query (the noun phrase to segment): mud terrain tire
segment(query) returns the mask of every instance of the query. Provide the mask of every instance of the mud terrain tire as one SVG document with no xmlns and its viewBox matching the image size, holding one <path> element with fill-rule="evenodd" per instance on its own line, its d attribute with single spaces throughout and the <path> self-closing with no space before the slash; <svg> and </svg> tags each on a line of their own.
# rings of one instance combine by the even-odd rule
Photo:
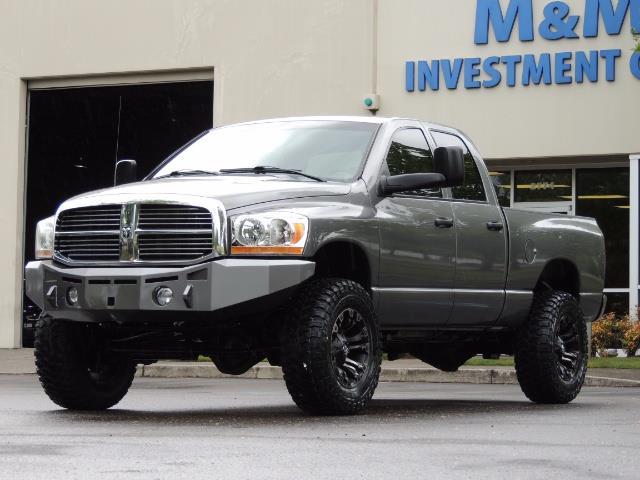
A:
<svg viewBox="0 0 640 480">
<path fill-rule="evenodd" d="M 571 294 L 560 291 L 549 291 L 538 294 L 534 301 L 528 320 L 519 333 L 515 351 L 515 364 L 517 376 L 522 390 L 527 397 L 534 402 L 546 404 L 561 404 L 570 402 L 578 395 L 584 382 L 587 368 L 587 333 L 585 321 L 577 301 Z"/>
<path fill-rule="evenodd" d="M 282 331 L 282 363 L 285 382 L 294 402 L 305 412 L 317 415 L 345 415 L 354 414 L 364 409 L 373 395 L 379 379 L 381 359 L 381 349 L 379 328 L 369 293 L 359 283 L 344 279 L 316 279 L 304 286 L 294 300 Z"/>
<path fill-rule="evenodd" d="M 46 393 L 53 402 L 64 408 L 74 410 L 105 410 L 115 405 L 124 397 L 132 383 L 136 368 L 135 364 L 126 358 L 114 356 L 100 358 L 96 363 L 95 351 L 91 352 L 88 341 L 89 331 L 83 324 L 43 317 L 38 321 L 35 336 L 35 354 L 37 374 Z"/>
</svg>

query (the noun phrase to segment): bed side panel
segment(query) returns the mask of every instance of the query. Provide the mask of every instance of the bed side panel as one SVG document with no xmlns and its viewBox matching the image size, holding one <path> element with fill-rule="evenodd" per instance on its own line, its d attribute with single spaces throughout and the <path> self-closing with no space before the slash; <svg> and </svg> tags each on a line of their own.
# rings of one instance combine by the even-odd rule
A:
<svg viewBox="0 0 640 480">
<path fill-rule="evenodd" d="M 500 323 L 514 325 L 526 318 L 530 302 L 522 300 L 531 294 L 544 268 L 550 260 L 559 259 L 568 260 L 576 266 L 579 274 L 580 290 L 580 303 L 587 319 L 592 320 L 598 314 L 601 303 L 605 269 L 604 237 L 595 220 L 590 218 L 551 214 L 503 208 L 509 231 L 509 262 L 506 288 L 507 294 L 504 311 Z"/>
</svg>

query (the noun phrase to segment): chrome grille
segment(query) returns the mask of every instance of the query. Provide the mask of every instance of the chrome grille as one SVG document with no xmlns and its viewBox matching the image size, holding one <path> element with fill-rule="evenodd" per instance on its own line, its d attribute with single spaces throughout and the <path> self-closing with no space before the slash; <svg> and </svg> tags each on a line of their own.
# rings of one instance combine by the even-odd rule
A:
<svg viewBox="0 0 640 480">
<path fill-rule="evenodd" d="M 82 235 L 65 237 L 57 236 L 55 246 L 56 251 L 62 255 L 72 260 L 89 260 L 93 259 L 107 261 L 117 261 L 120 257 L 119 238 L 118 234 L 105 234 L 103 235 Z"/>
<path fill-rule="evenodd" d="M 58 260 L 72 264 L 151 262 L 156 263 L 168 262 L 175 263 L 195 261 L 213 254 L 214 233 L 218 235 L 219 229 L 209 209 L 197 206 L 178 204 L 142 203 L 119 205 L 104 205 L 71 209 L 60 212 L 57 219 L 55 237 L 55 253 Z"/>
<path fill-rule="evenodd" d="M 56 232 L 60 233 L 86 231 L 114 231 L 118 232 L 120 229 L 121 205 L 105 205 L 93 207 L 85 207 L 64 211 L 59 214 L 56 226 Z"/>
<path fill-rule="evenodd" d="M 212 231 L 212 219 L 211 214 L 208 210 L 201 207 L 181 205 L 165 204 L 141 204 L 139 212 L 138 228 L 142 230 L 171 229 L 202 229 Z"/>
<path fill-rule="evenodd" d="M 173 233 L 175 234 L 140 233 L 138 239 L 139 256 L 140 260 L 185 260 L 196 259 L 211 253 L 212 249 L 212 238 L 211 233 Z"/>
<path fill-rule="evenodd" d="M 140 260 L 157 261 L 161 260 L 166 261 L 193 260 L 212 254 L 212 233 L 213 227 L 211 213 L 205 208 L 193 206 L 164 204 L 142 204 L 139 209 L 138 232 L 138 255 Z"/>
<path fill-rule="evenodd" d="M 104 205 L 93 207 L 85 207 L 64 211 L 59 214 L 56 224 L 55 251 L 59 254 L 71 260 L 84 261 L 89 260 L 112 261 L 118 261 L 120 257 L 120 242 L 119 238 L 121 205 Z"/>
</svg>

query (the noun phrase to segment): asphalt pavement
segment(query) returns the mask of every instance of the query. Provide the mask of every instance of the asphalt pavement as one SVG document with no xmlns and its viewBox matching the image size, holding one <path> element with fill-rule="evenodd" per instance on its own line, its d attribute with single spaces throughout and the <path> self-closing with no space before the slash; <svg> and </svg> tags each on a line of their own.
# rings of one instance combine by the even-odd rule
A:
<svg viewBox="0 0 640 480">
<path fill-rule="evenodd" d="M 223 478 L 282 479 L 333 478 L 392 479 L 409 478 L 432 479 L 533 479 L 640 478 L 640 391 L 636 389 L 587 387 L 573 404 L 562 406 L 540 406 L 527 402 L 518 386 L 411 383 L 381 383 L 367 413 L 352 417 L 308 417 L 292 404 L 282 381 L 238 379 L 171 379 L 137 378 L 127 397 L 111 411 L 78 413 L 61 410 L 48 400 L 38 385 L 37 378 L 31 375 L 0 375 L 0 479 L 210 479 Z"/>
</svg>

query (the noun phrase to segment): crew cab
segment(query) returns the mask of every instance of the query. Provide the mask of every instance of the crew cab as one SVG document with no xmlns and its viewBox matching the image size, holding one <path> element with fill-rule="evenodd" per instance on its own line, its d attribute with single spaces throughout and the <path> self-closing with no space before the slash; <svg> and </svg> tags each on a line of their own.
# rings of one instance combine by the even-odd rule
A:
<svg viewBox="0 0 640 480">
<path fill-rule="evenodd" d="M 207 355 L 223 373 L 241 374 L 263 359 L 282 367 L 287 388 L 296 404 L 311 414 L 350 414 L 365 409 L 377 386 L 383 352 L 391 360 L 408 353 L 440 369 L 452 372 L 474 355 L 514 354 L 521 389 L 530 400 L 543 403 L 567 403 L 577 396 L 584 381 L 587 359 L 587 322 L 598 318 L 604 306 L 603 285 L 605 260 L 603 235 L 594 219 L 500 208 L 485 164 L 471 140 L 457 129 L 412 119 L 364 117 L 305 117 L 252 122 L 211 129 L 187 144 L 138 182 L 135 161 L 121 160 L 115 170 L 115 187 L 79 195 L 62 203 L 53 216 L 37 223 L 36 260 L 26 266 L 27 294 L 42 310 L 34 340 L 37 370 L 46 393 L 56 404 L 69 409 L 107 409 L 121 400 L 132 383 L 136 366 L 164 359 L 192 360 Z"/>
</svg>

